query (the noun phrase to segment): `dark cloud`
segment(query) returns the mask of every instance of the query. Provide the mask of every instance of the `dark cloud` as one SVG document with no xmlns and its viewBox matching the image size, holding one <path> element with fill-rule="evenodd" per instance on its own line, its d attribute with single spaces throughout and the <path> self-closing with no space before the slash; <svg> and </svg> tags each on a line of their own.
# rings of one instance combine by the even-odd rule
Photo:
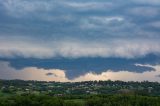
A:
<svg viewBox="0 0 160 106">
<path fill-rule="evenodd" d="M 107 39 L 109 37 L 125 37 L 123 36 L 129 37 L 131 36 L 138 37 L 142 36 L 143 37 L 147 34 L 138 34 L 140 28 L 144 32 L 149 31 L 144 28 L 146 25 L 145 23 L 151 22 L 155 20 L 155 19 L 159 20 L 159 14 L 160 8 L 156 6 L 150 5 L 138 5 L 139 2 L 137 0 L 134 4 L 132 0 L 126 1 L 119 0 L 107 1 L 101 0 L 103 1 L 91 0 L 81 1 L 63 0 L 59 1 L 55 0 L 49 0 L 45 1 L 41 0 L 33 0 L 35 1 L 27 0 L 1 0 L 0 3 L 1 6 L 0 11 L 1 11 L 0 16 L 1 17 L 0 22 L 1 22 L 0 27 L 1 28 L 0 33 L 11 36 L 14 35 L 29 36 L 33 38 L 40 38 L 38 39 L 56 38 L 69 37 L 79 39 L 90 39 L 94 40 L 99 36 L 98 40 L 103 38 Z M 123 17 L 125 21 L 118 23 L 115 21 L 108 24 L 105 23 L 107 17 Z M 100 21 L 91 19 L 95 17 L 99 18 Z M 88 29 L 89 25 L 95 26 L 96 28 L 91 27 Z M 156 35 L 149 35 L 153 37 Z M 151 1 L 148 2 L 152 3 Z"/>
<path fill-rule="evenodd" d="M 160 78 L 160 75 L 157 75 L 155 76 Z"/>
<path fill-rule="evenodd" d="M 26 67 L 34 67 L 48 69 L 59 69 L 66 70 L 67 76 L 71 79 L 84 74 L 90 71 L 97 73 L 99 73 L 110 69 L 115 71 L 126 70 L 133 72 L 142 72 L 154 70 L 152 67 L 146 66 L 137 66 L 134 64 L 152 64 L 154 65 L 160 63 L 159 59 L 160 49 L 159 43 L 160 35 L 159 27 L 160 25 L 160 10 L 159 6 L 160 4 L 159 0 L 130 0 L 126 1 L 122 0 L 80 0 L 17 0 L 0 0 L 0 54 L 1 60 L 8 61 L 13 68 L 22 69 Z M 148 55 L 153 54 L 155 55 Z"/>
<path fill-rule="evenodd" d="M 117 72 L 122 70 L 126 71 L 126 70 L 131 72 L 140 73 L 147 71 L 151 71 L 156 70 L 152 67 L 146 66 L 140 66 L 135 64 L 148 64 L 155 65 L 160 64 L 160 60 L 159 62 L 160 57 L 155 55 L 148 55 L 142 58 L 131 59 L 117 58 L 83 58 L 71 59 L 63 58 L 45 59 L 23 59 L 25 58 L 17 59 L 1 59 L 1 60 L 10 62 L 10 65 L 18 70 L 18 69 L 22 69 L 28 67 L 34 67 L 46 69 L 57 69 L 66 70 L 66 74 L 68 78 L 72 79 L 85 74 L 92 71 L 93 72 L 99 74 L 103 72 L 108 70 L 112 70 Z M 49 74 L 51 74 L 50 72 Z"/>
<path fill-rule="evenodd" d="M 46 76 L 54 76 L 54 73 L 46 73 Z"/>
</svg>

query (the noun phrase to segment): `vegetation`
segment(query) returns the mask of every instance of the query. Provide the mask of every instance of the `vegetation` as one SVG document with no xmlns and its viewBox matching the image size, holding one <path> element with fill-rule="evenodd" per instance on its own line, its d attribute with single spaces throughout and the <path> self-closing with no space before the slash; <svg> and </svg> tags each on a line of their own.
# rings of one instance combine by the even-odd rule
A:
<svg viewBox="0 0 160 106">
<path fill-rule="evenodd" d="M 122 95 L 95 95 L 83 96 L 79 97 L 81 99 L 76 99 L 74 98 L 78 98 L 78 96 L 73 97 L 71 98 L 66 96 L 64 97 L 56 97 L 44 95 L 39 96 L 35 95 L 16 96 L 6 97 L 0 98 L 0 106 L 160 106 L 160 97 L 143 96 L 137 95 L 124 95 L 120 94 Z"/>
<path fill-rule="evenodd" d="M 0 80 L 0 106 L 160 106 L 160 84 L 157 82 L 132 82 L 112 81 L 97 81 L 79 82 L 71 83 L 49 82 L 29 81 L 15 80 Z"/>
</svg>

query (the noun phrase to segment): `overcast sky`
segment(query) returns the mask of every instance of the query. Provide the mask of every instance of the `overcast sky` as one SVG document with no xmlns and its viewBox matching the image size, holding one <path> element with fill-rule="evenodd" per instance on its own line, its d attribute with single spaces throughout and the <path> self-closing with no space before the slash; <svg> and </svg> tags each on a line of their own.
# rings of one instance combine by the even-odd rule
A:
<svg viewBox="0 0 160 106">
<path fill-rule="evenodd" d="M 114 72 L 124 71 L 129 72 L 138 72 L 155 71 L 160 64 L 160 0 L 126 0 L 128 1 L 120 0 L 0 0 L 0 66 L 5 68 L 1 68 L 0 73 L 4 74 L 5 78 L 11 78 L 13 70 L 17 72 L 22 72 L 22 70 L 26 69 L 31 71 L 41 68 L 40 74 L 44 70 L 60 70 L 64 72 L 66 79 L 58 79 L 61 81 L 73 79 L 92 72 L 97 75 L 99 75 L 110 70 Z M 55 77 L 55 74 L 44 74 L 47 81 L 47 77 Z M 112 58 L 114 58 L 110 61 L 103 61 L 96 58 L 100 58 L 106 60 Z M 151 66 L 136 66 L 137 62 L 142 65 L 153 65 Z M 7 70 L 10 69 L 10 74 L 6 74 L 5 70 Z M 57 58 L 61 58 L 60 61 L 56 61 Z M 17 76 L 12 78 L 21 78 Z M 149 81 L 154 78 L 148 78 Z M 158 78 L 159 74 L 154 77 Z M 103 63 L 103 65 L 99 65 L 99 63 Z M 102 76 L 97 77 L 102 79 Z M 112 64 L 108 65 L 111 61 Z M 40 64 L 39 61 L 43 61 Z"/>
</svg>

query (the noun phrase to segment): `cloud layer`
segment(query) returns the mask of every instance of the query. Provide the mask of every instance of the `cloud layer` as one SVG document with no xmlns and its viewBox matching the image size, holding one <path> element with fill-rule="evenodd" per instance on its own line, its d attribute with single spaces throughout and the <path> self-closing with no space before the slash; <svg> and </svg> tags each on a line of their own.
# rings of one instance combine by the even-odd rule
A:
<svg viewBox="0 0 160 106">
<path fill-rule="evenodd" d="M 75 78 L 71 80 L 66 77 L 66 74 L 64 70 L 52 69 L 48 70 L 44 69 L 39 69 L 35 67 L 31 67 L 25 68 L 21 70 L 16 70 L 12 67 L 10 67 L 10 65 L 6 62 L 2 62 L 1 60 L 0 65 L 1 66 L 0 73 L 0 79 L 15 79 L 30 80 L 47 81 L 52 81 L 69 82 L 85 81 L 104 80 L 114 80 L 131 81 L 158 81 L 159 83 L 160 79 L 159 81 L 160 78 L 156 76 L 160 75 L 160 67 L 159 65 L 155 66 L 149 66 L 155 68 L 155 71 L 153 71 L 153 70 L 141 73 L 130 72 L 126 70 L 118 71 L 120 72 L 115 72 L 112 70 L 106 70 L 106 71 L 99 74 L 98 74 L 91 72 L 85 74 Z M 49 73 L 51 74 L 49 75 L 45 75 Z"/>
<path fill-rule="evenodd" d="M 115 39 L 100 41 L 90 41 L 68 40 L 61 40 L 53 42 L 46 42 L 42 43 L 34 41 L 25 41 L 18 39 L 19 40 L 7 39 L 0 39 L 0 57 L 16 57 L 16 56 L 28 58 L 34 57 L 35 58 L 50 58 L 59 56 L 62 57 L 78 58 L 83 57 L 115 57 L 132 58 L 139 57 L 154 53 L 155 54 L 160 54 L 160 44 L 158 40 L 156 39 L 152 40 L 144 39 L 134 39 L 130 40 L 130 38 L 127 42 L 127 39 Z"/>
<path fill-rule="evenodd" d="M 136 62 L 140 64 L 147 63 L 153 66 L 152 62 L 158 67 L 159 62 L 160 50 L 159 42 L 160 38 L 160 0 L 126 0 L 128 1 L 120 0 L 0 0 L 0 61 L 6 61 L 1 63 L 1 78 L 9 78 L 8 76 L 14 76 L 10 78 L 19 78 L 32 79 L 35 74 L 39 74 L 40 77 L 34 78 L 38 80 L 45 80 L 68 81 L 74 79 L 75 81 L 97 79 L 123 79 L 124 74 L 126 76 L 130 75 L 138 80 L 144 80 L 148 78 L 154 80 L 159 80 L 153 74 L 149 75 L 150 71 L 155 74 L 159 72 L 157 68 L 142 66 L 135 66 Z M 143 60 L 143 58 L 151 54 L 156 55 L 158 59 L 153 56 Z M 102 58 L 96 62 L 91 62 L 96 58 Z M 78 66 L 84 66 L 84 71 L 81 67 L 77 72 Z M 13 63 L 12 59 L 16 59 Z M 37 58 L 37 62 L 33 60 Z M 116 65 L 116 69 L 112 67 Z M 60 61 L 55 59 L 60 58 Z M 109 58 L 114 58 L 113 61 Z M 38 60 L 42 63 L 37 63 Z M 116 64 L 109 64 L 112 62 Z M 121 78 L 117 75 L 123 76 Z M 87 60 L 87 66 L 85 64 Z M 158 71 L 154 71 L 155 68 Z M 109 61 L 105 60 L 109 59 Z"/>
<path fill-rule="evenodd" d="M 158 31 L 160 18 L 159 20 L 160 13 L 159 2 L 158 0 L 148 0 L 144 2 L 144 0 L 132 0 L 126 1 L 118 0 L 113 1 L 81 0 L 83 1 L 63 0 L 59 1 L 55 0 L 12 0 L 0 0 L 0 40 L 1 44 L 0 49 L 0 57 L 14 57 L 18 56 L 38 58 L 49 58 L 58 56 L 67 57 L 88 57 L 86 56 L 95 57 L 99 56 L 104 57 L 110 57 L 110 56 L 130 58 L 141 56 L 152 53 L 159 54 L 160 50 L 159 46 L 160 32 Z"/>
</svg>

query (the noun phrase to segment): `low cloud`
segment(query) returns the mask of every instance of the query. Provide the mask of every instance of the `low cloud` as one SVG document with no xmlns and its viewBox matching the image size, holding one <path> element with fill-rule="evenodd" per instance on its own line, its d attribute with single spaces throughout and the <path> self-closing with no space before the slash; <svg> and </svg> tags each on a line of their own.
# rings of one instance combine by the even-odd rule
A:
<svg viewBox="0 0 160 106">
<path fill-rule="evenodd" d="M 159 9 L 159 8 L 148 6 L 141 7 L 143 6 L 139 7 L 135 7 L 128 10 L 126 11 L 130 14 L 135 15 L 141 17 L 142 16 L 147 18 L 148 17 L 154 17 L 158 15 L 159 15 L 160 10 Z"/>
<path fill-rule="evenodd" d="M 159 67 L 158 70 L 154 71 L 150 71 L 141 73 L 137 73 L 126 71 L 113 72 L 112 70 L 108 70 L 107 72 L 104 72 L 100 74 L 96 74 L 92 73 L 92 72 L 74 79 L 74 81 L 83 81 L 98 80 L 108 80 L 108 79 L 112 80 L 116 81 L 114 80 L 130 81 L 154 81 L 152 82 L 158 81 L 158 83 L 160 79 L 157 77 L 155 77 L 156 75 L 160 73 L 160 66 L 157 67 Z"/>
<path fill-rule="evenodd" d="M 6 1 L 1 1 L 3 5 L 7 11 L 8 14 L 16 17 L 26 16 L 24 15 L 29 14 L 42 11 L 49 11 L 53 9 L 54 9 L 55 5 L 54 4 L 53 6 L 54 2 L 50 1 L 47 1 L 50 3 L 45 2 L 41 0 L 42 1 L 38 0 L 39 1 L 35 0 L 33 1 L 29 0 L 25 1 L 27 0 L 13 0 L 15 1 L 11 0 L 4 0 Z"/>
<path fill-rule="evenodd" d="M 155 39 L 149 39 L 151 40 L 145 39 L 131 39 L 123 39 L 119 40 L 115 39 L 109 40 L 90 41 L 91 42 L 86 41 L 74 40 L 65 40 L 53 41 L 49 41 L 45 44 L 40 42 L 30 41 L 25 41 L 9 39 L 6 40 L 0 39 L 0 57 L 16 57 L 16 56 L 28 58 L 52 58 L 57 56 L 70 58 L 89 57 L 114 57 L 133 58 L 143 56 L 153 53 L 154 54 L 158 54 L 160 53 L 160 49 L 159 45 L 160 45 L 159 41 Z"/>
<path fill-rule="evenodd" d="M 160 5 L 160 1 L 158 0 L 131 0 L 134 2 L 139 4 L 143 4 L 156 5 Z"/>
<path fill-rule="evenodd" d="M 1 69 L 0 70 L 0 79 L 15 79 L 30 80 L 46 81 L 59 81 L 63 82 L 70 81 L 66 78 L 65 73 L 65 71 L 64 70 L 54 69 L 47 70 L 43 69 L 39 69 L 35 67 L 31 67 L 25 68 L 21 70 L 17 70 L 11 67 L 10 66 L 8 62 L 0 62 Z M 51 73 L 55 76 L 46 76 L 47 73 Z"/>
<path fill-rule="evenodd" d="M 155 76 L 160 78 L 160 75 L 157 75 Z"/>
<path fill-rule="evenodd" d="M 46 73 L 47 76 L 51 76 L 55 74 L 52 73 Z"/>
<path fill-rule="evenodd" d="M 154 28 L 155 28 L 159 29 L 160 27 L 160 21 L 154 21 L 156 22 L 152 22 L 148 24 L 150 26 Z"/>
<path fill-rule="evenodd" d="M 64 4 L 75 9 L 82 10 L 80 11 L 87 10 L 100 10 L 113 8 L 113 6 L 114 6 L 112 2 L 102 2 L 90 1 L 87 1 L 83 2 L 64 2 Z"/>
<path fill-rule="evenodd" d="M 41 58 L 48 58 L 57 56 L 72 57 L 86 57 L 88 56 L 93 57 L 97 56 L 106 57 L 112 56 L 121 57 L 125 57 L 129 58 L 137 56 L 141 56 L 145 55 L 149 53 L 156 53 L 160 51 L 158 46 L 159 44 L 158 40 L 154 40 L 159 38 L 159 31 L 155 30 L 153 31 L 146 29 L 146 21 L 153 22 L 153 18 L 159 17 L 159 9 L 157 6 L 147 5 L 140 6 L 133 3 L 132 4 L 132 0 L 127 1 L 117 0 L 115 4 L 114 1 L 106 1 L 86 0 L 84 1 L 62 0 L 59 1 L 55 0 L 5 0 L 0 0 L 1 9 L 0 7 L 1 15 L 0 24 L 0 37 L 4 37 L 6 39 L 0 39 L 0 57 L 10 57 L 19 56 Z M 159 0 L 135 0 L 136 3 L 142 2 L 146 1 L 152 3 L 159 3 Z M 148 26 L 154 26 L 154 28 L 159 28 L 159 23 L 154 23 Z M 67 40 L 66 42 L 65 38 L 72 38 L 77 40 Z M 31 37 L 32 41 L 27 41 L 27 37 Z M 19 36 L 26 37 L 26 39 L 20 39 Z M 130 14 L 137 15 L 135 17 Z M 124 11 L 128 11 L 125 14 Z M 64 40 L 58 40 L 64 38 Z M 120 39 L 121 41 L 117 40 Z"/>
<path fill-rule="evenodd" d="M 1 60 L 0 65 L 1 66 L 0 73 L 0 79 L 15 79 L 30 80 L 47 81 L 52 81 L 69 82 L 74 82 L 96 80 L 107 80 L 109 79 L 114 80 L 131 81 L 147 81 L 145 80 L 152 81 L 156 81 L 160 82 L 159 77 L 155 77 L 160 74 L 160 65 L 154 66 L 152 66 L 157 71 L 148 71 L 141 73 L 130 72 L 126 70 L 117 72 L 111 71 L 113 70 L 108 70 L 99 74 L 97 74 L 91 71 L 90 72 L 85 74 L 86 75 L 81 75 L 78 77 L 71 80 L 67 78 L 64 70 L 54 69 L 47 70 L 45 69 L 39 69 L 35 67 L 31 67 L 25 68 L 21 70 L 17 70 L 11 67 L 8 62 L 2 62 Z M 52 73 L 54 75 L 52 76 L 45 75 L 48 73 Z M 152 65 L 148 65 L 150 66 Z"/>
</svg>

